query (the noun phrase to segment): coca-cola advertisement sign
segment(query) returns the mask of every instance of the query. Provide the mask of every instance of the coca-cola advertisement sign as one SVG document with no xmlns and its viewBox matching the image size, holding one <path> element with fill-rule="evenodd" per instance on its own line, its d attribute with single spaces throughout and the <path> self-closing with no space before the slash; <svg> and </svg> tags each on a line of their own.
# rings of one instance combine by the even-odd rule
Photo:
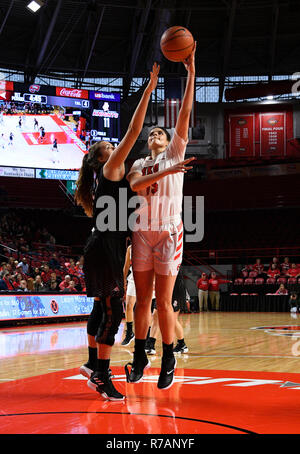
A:
<svg viewBox="0 0 300 454">
<path fill-rule="evenodd" d="M 56 96 L 69 97 L 71 98 L 88 99 L 88 90 L 78 89 L 74 88 L 62 87 L 56 87 Z"/>
</svg>

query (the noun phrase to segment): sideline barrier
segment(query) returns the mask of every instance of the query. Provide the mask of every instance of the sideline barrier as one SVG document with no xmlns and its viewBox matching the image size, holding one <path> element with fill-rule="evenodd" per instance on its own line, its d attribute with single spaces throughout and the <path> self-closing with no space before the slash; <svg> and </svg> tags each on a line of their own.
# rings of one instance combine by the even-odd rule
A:
<svg viewBox="0 0 300 454">
<path fill-rule="evenodd" d="M 85 318 L 89 315 L 92 309 L 94 299 L 86 296 L 86 294 L 76 294 L 64 293 L 56 294 L 40 293 L 0 292 L 0 325 L 13 325 L 28 322 L 40 322 L 58 320 L 74 318 L 74 319 Z"/>
</svg>

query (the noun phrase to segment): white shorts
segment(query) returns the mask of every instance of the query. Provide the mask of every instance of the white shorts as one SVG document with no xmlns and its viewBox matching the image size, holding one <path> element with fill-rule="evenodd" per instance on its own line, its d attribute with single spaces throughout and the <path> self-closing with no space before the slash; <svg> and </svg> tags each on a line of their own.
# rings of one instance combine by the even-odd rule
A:
<svg viewBox="0 0 300 454">
<path fill-rule="evenodd" d="M 136 292 L 135 283 L 133 279 L 131 278 L 130 277 L 127 281 L 127 285 L 126 296 L 136 297 Z M 153 287 L 153 294 L 152 299 L 155 299 L 155 290 Z"/>
<path fill-rule="evenodd" d="M 127 296 L 136 297 L 136 290 L 134 280 L 128 279 L 127 282 L 127 287 L 126 294 Z"/>
<path fill-rule="evenodd" d="M 176 276 L 181 265 L 183 252 L 183 224 L 180 220 L 180 224 L 173 222 L 161 226 L 159 230 L 155 231 L 134 231 L 132 234 L 132 267 L 134 271 L 148 271 L 153 269 L 156 274 L 163 275 L 171 275 Z"/>
</svg>

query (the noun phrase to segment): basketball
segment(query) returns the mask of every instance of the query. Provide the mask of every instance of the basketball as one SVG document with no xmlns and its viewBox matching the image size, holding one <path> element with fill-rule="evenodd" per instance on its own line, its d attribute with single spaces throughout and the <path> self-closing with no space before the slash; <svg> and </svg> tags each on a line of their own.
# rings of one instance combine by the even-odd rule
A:
<svg viewBox="0 0 300 454">
<path fill-rule="evenodd" d="M 169 61 L 178 62 L 184 61 L 191 53 L 194 47 L 194 40 L 193 36 L 189 30 L 182 26 L 174 26 L 169 28 L 165 31 L 161 37 L 160 44 L 161 50 L 163 54 Z"/>
</svg>

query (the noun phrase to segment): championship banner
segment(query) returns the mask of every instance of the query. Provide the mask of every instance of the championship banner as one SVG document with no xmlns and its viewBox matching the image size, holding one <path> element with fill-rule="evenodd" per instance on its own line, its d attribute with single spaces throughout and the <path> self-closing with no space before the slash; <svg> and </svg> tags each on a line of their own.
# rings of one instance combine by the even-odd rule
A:
<svg viewBox="0 0 300 454">
<path fill-rule="evenodd" d="M 229 115 L 229 157 L 247 157 L 255 155 L 255 118 L 254 114 L 243 114 L 239 115 Z"/>
<path fill-rule="evenodd" d="M 286 112 L 277 112 L 275 113 L 261 113 L 259 117 L 260 133 L 260 156 L 286 156 Z"/>
</svg>

